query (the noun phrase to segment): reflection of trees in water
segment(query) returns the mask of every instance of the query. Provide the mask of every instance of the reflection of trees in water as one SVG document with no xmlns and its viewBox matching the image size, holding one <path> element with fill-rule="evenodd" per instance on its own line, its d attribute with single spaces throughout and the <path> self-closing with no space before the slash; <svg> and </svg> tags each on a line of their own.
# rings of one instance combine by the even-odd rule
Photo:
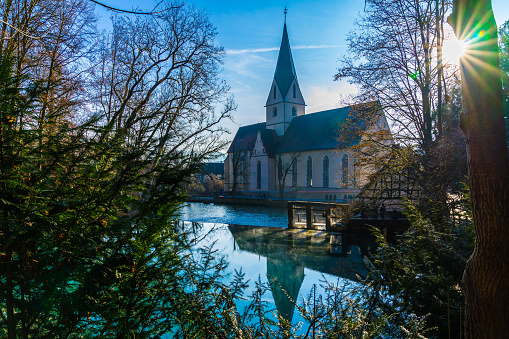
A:
<svg viewBox="0 0 509 339">
<path fill-rule="evenodd" d="M 229 229 L 233 236 L 238 247 L 242 250 L 263 256 L 267 258 L 267 273 L 277 310 L 287 319 L 291 321 L 294 313 L 294 305 L 290 298 L 296 301 L 304 278 L 304 268 L 308 268 L 313 270 L 351 280 L 358 281 L 357 275 L 364 276 L 368 273 L 362 258 L 370 252 L 376 245 L 375 241 L 371 236 L 358 235 L 340 236 L 338 245 L 330 245 L 330 235 L 324 232 L 276 228 L 229 225 Z"/>
</svg>

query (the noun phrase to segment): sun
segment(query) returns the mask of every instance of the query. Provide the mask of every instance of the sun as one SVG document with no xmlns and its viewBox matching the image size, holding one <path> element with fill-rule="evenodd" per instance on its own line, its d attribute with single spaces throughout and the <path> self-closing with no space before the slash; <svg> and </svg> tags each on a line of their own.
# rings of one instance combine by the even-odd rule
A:
<svg viewBox="0 0 509 339">
<path fill-rule="evenodd" d="M 467 43 L 458 39 L 453 35 L 444 41 L 443 49 L 443 53 L 444 63 L 448 63 L 459 64 L 459 58 L 466 52 L 467 48 Z"/>
</svg>

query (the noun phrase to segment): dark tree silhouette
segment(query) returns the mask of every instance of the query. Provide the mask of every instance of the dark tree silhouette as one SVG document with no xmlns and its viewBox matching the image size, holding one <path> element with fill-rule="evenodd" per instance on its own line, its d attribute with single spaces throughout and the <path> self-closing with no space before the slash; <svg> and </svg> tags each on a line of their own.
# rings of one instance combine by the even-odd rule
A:
<svg viewBox="0 0 509 339">
<path fill-rule="evenodd" d="M 461 125 L 467 140 L 470 191 L 476 238 L 474 251 L 467 263 L 463 278 L 466 308 L 465 331 L 467 338 L 504 338 L 509 331 L 509 239 L 509 166 L 503 110 L 503 101 L 497 30 L 490 0 L 455 0 L 453 4 L 453 14 L 448 18 L 459 40 L 469 40 L 469 46 L 465 55 L 460 60 L 461 67 L 464 114 L 461 119 Z"/>
</svg>

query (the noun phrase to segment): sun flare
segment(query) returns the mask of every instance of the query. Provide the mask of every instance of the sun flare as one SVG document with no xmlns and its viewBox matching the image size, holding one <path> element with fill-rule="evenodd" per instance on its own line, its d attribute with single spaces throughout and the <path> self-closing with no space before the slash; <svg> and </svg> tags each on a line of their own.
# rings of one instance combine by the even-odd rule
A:
<svg viewBox="0 0 509 339">
<path fill-rule="evenodd" d="M 450 38 L 444 41 L 443 50 L 443 54 L 444 62 L 446 63 L 451 62 L 449 63 L 459 64 L 459 58 L 466 52 L 467 46 L 467 42 L 458 40 L 453 34 Z"/>
</svg>

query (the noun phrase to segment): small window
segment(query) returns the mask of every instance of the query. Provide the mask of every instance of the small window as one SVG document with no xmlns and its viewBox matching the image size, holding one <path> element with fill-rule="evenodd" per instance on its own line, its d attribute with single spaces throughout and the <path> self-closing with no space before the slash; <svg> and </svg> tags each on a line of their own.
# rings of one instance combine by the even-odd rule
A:
<svg viewBox="0 0 509 339">
<path fill-rule="evenodd" d="M 296 86 L 294 83 L 293 88 L 293 98 L 296 98 Z"/>
<path fill-rule="evenodd" d="M 297 109 L 294 107 L 292 107 L 292 116 L 297 116 Z"/>
<path fill-rule="evenodd" d="M 276 99 L 276 87 L 274 84 L 273 91 L 273 99 Z"/>
<path fill-rule="evenodd" d="M 273 112 L 273 117 L 277 116 L 277 108 L 275 107 L 274 106 L 273 110 L 272 114 Z"/>
</svg>

